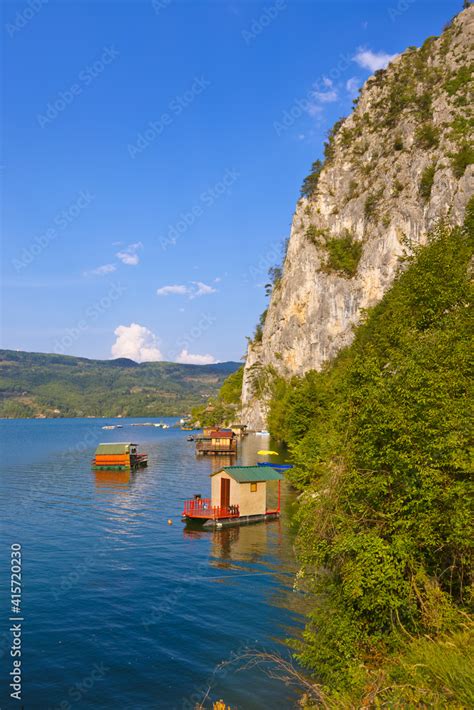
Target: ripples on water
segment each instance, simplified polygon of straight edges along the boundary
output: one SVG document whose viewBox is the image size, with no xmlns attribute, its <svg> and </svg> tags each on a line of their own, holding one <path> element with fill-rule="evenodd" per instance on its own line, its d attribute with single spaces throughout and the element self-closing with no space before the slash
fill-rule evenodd
<svg viewBox="0 0 474 710">
<path fill-rule="evenodd" d="M 299 621 L 291 588 L 295 569 L 288 523 L 291 495 L 283 490 L 281 521 L 215 531 L 185 530 L 180 518 L 183 500 L 195 493 L 210 493 L 209 473 L 227 462 L 195 457 L 194 444 L 186 441 L 186 431 L 128 426 L 133 420 L 122 420 L 123 430 L 102 431 L 101 426 L 111 420 L 73 420 L 18 420 L 2 422 L 1 518 L 2 522 L 2 627 L 0 634 L 2 661 L 1 708 L 10 707 L 7 675 L 10 667 L 4 632 L 8 630 L 9 545 L 18 541 L 23 547 L 23 675 L 23 701 L 26 708 L 51 708 L 190 709 L 210 690 L 210 699 L 224 698 L 230 706 L 245 709 L 294 707 L 294 696 L 282 685 L 255 668 L 236 672 L 236 664 L 217 669 L 219 664 L 230 660 L 245 646 L 288 653 L 279 643 Z M 149 467 L 133 473 L 91 471 L 90 461 L 98 442 L 134 440 L 149 454 Z M 238 462 L 253 464 L 264 439 L 248 436 Z"/>
</svg>

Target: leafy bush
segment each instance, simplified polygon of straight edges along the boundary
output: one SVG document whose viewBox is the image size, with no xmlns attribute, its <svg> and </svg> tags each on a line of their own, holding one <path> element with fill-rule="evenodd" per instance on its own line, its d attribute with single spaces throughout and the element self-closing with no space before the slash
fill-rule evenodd
<svg viewBox="0 0 474 710">
<path fill-rule="evenodd" d="M 243 377 L 244 368 L 241 367 L 226 378 L 223 383 L 215 398 L 210 399 L 206 404 L 196 407 L 192 409 L 192 417 L 195 422 L 199 422 L 201 426 L 208 426 L 230 424 L 235 418 L 239 409 L 242 391 Z"/>
<path fill-rule="evenodd" d="M 439 130 L 431 123 L 426 123 L 421 126 L 417 129 L 415 137 L 417 142 L 420 147 L 428 149 L 433 148 L 437 146 L 439 142 Z"/>
<path fill-rule="evenodd" d="M 468 137 L 474 133 L 474 119 L 463 115 L 457 115 L 451 124 L 451 133 L 450 135 L 451 139 L 457 142 L 461 140 L 461 141 L 465 141 Z"/>
<path fill-rule="evenodd" d="M 420 181 L 419 189 L 419 193 L 422 198 L 426 201 L 428 201 L 431 195 L 432 188 L 436 171 L 436 163 L 432 163 L 423 170 Z"/>
<path fill-rule="evenodd" d="M 474 163 L 474 149 L 471 143 L 465 142 L 461 146 L 460 150 L 456 153 L 451 155 L 451 163 L 454 175 L 458 179 L 463 176 L 467 167 Z"/>
<path fill-rule="evenodd" d="M 324 145 L 324 152 L 325 160 L 329 162 L 334 158 L 335 152 L 335 139 L 339 132 L 345 120 L 345 117 L 342 117 L 334 124 L 328 133 L 328 139 Z"/>
<path fill-rule="evenodd" d="M 348 190 L 347 197 L 347 201 L 349 201 L 356 198 L 358 195 L 359 182 L 355 179 L 351 179 Z"/>
<path fill-rule="evenodd" d="M 328 234 L 327 230 L 318 228 L 314 225 L 310 225 L 305 232 L 305 236 L 313 245 L 318 246 L 325 243 L 326 237 L 327 239 Z"/>
<path fill-rule="evenodd" d="M 384 191 L 382 190 L 369 194 L 366 199 L 364 207 L 364 214 L 367 220 L 375 220 L 377 216 L 377 211 L 378 205 Z"/>
<path fill-rule="evenodd" d="M 466 66 L 462 66 L 454 75 L 451 79 L 446 82 L 444 86 L 446 92 L 451 96 L 453 96 L 461 90 L 466 88 L 468 83 L 472 80 L 472 67 Z"/>
<path fill-rule="evenodd" d="M 402 151 L 404 147 L 403 138 L 400 134 L 397 134 L 394 141 L 394 150 L 398 151 Z"/>
<path fill-rule="evenodd" d="M 432 104 L 432 94 L 429 92 L 425 92 L 415 98 L 414 102 L 416 106 L 417 111 L 420 117 L 425 120 L 429 118 L 431 114 Z"/>
<path fill-rule="evenodd" d="M 290 473 L 291 482 L 302 491 L 299 519 L 298 552 L 302 567 L 299 577 L 313 603 L 302 641 L 295 643 L 299 659 L 329 690 L 335 707 L 368 707 L 369 702 L 381 707 L 471 707 L 473 702 L 472 672 L 465 659 L 473 631 L 468 632 L 473 530 L 469 487 L 471 417 L 469 403 L 472 322 L 468 306 L 472 301 L 469 269 L 474 249 L 474 198 L 467 209 L 464 228 L 440 227 L 430 236 L 428 244 L 406 259 L 406 270 L 398 275 L 392 288 L 356 330 L 354 342 L 320 372 L 311 372 L 288 383 L 277 380 L 269 418 L 271 434 L 288 442 L 295 466 Z"/>
<path fill-rule="evenodd" d="M 393 183 L 393 187 L 392 194 L 396 197 L 400 195 L 404 188 L 404 185 L 397 179 L 395 179 Z"/>
<path fill-rule="evenodd" d="M 268 308 L 263 311 L 263 312 L 260 316 L 259 321 L 255 329 L 253 340 L 254 343 L 258 343 L 262 341 L 263 335 L 263 329 L 268 312 Z"/>
<path fill-rule="evenodd" d="M 335 272 L 344 277 L 351 278 L 355 276 L 362 253 L 362 243 L 354 238 L 348 231 L 342 237 L 334 237 L 326 239 L 325 246 L 327 254 L 327 259 L 323 270 Z"/>
</svg>

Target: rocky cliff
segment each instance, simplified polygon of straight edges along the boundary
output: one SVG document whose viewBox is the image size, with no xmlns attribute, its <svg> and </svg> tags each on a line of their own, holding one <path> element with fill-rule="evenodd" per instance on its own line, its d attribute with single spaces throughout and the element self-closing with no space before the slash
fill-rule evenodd
<svg viewBox="0 0 474 710">
<path fill-rule="evenodd" d="M 413 245 L 423 243 L 429 230 L 441 220 L 460 225 L 474 184 L 472 133 L 472 85 L 474 10 L 472 6 L 456 17 L 439 38 L 428 38 L 421 48 L 409 48 L 367 81 L 350 116 L 335 126 L 326 145 L 324 165 L 314 164 L 312 173 L 305 182 L 305 195 L 296 205 L 282 277 L 275 281 L 263 329 L 249 345 L 242 388 L 242 419 L 252 428 L 265 427 L 266 403 L 273 375 L 300 375 L 311 369 L 319 369 L 352 339 L 353 330 L 363 311 L 378 302 L 391 284 L 400 265 L 400 256 Z"/>
</svg>

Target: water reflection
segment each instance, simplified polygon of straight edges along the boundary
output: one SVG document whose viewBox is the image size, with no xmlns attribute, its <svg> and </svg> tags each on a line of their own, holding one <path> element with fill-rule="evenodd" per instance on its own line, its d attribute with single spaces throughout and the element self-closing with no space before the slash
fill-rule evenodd
<svg viewBox="0 0 474 710">
<path fill-rule="evenodd" d="M 224 529 L 213 531 L 211 547 L 211 554 L 218 567 L 229 567 L 234 562 L 258 562 L 264 554 L 268 554 L 269 532 L 270 528 L 280 527 L 280 520 L 262 522 L 252 525 L 234 526 Z"/>
<path fill-rule="evenodd" d="M 129 470 L 115 470 L 94 471 L 96 487 L 98 489 L 108 488 L 113 489 L 113 492 L 127 492 L 136 477 L 136 473 Z"/>
<path fill-rule="evenodd" d="M 211 473 L 214 473 L 220 471 L 225 467 L 231 466 L 237 464 L 236 458 L 235 456 L 222 455 L 218 456 L 213 456 L 209 457 L 211 461 Z"/>
</svg>

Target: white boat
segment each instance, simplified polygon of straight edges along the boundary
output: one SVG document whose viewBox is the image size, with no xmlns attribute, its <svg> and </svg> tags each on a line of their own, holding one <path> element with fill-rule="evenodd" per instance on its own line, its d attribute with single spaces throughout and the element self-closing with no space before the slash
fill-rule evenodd
<svg viewBox="0 0 474 710">
<path fill-rule="evenodd" d="M 255 431 L 256 435 L 263 436 L 270 436 L 270 433 L 268 431 L 264 430 L 259 430 L 261 431 Z"/>
</svg>

